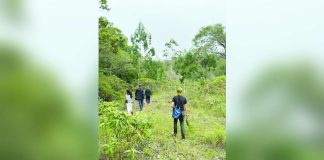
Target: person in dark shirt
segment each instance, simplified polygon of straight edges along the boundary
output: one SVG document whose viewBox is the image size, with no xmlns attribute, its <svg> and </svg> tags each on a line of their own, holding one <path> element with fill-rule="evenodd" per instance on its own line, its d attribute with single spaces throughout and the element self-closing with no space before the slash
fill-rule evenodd
<svg viewBox="0 0 324 160">
<path fill-rule="evenodd" d="M 143 107 L 144 92 L 142 87 L 140 84 L 139 87 L 136 91 L 135 94 L 135 101 L 136 99 L 139 103 L 140 111 L 142 111 Z"/>
<path fill-rule="evenodd" d="M 178 135 L 177 134 L 177 123 L 179 118 L 179 122 L 180 120 L 181 135 L 182 139 L 185 139 L 184 121 L 187 111 L 187 101 L 185 97 L 181 95 L 182 93 L 182 88 L 178 88 L 177 91 L 177 96 L 174 96 L 172 100 L 171 105 L 174 108 L 176 106 L 180 107 L 181 111 L 181 113 L 180 117 L 177 119 L 174 119 L 174 136 Z"/>
<path fill-rule="evenodd" d="M 149 86 L 145 91 L 145 96 L 147 105 L 148 104 L 150 104 L 150 98 L 152 94 L 151 89 L 150 91 Z"/>
</svg>

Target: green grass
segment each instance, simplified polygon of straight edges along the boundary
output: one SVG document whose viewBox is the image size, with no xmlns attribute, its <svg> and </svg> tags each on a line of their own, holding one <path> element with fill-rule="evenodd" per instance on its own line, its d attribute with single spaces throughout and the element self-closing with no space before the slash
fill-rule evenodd
<svg viewBox="0 0 324 160">
<path fill-rule="evenodd" d="M 123 133 L 117 132 L 111 132 L 105 134 L 106 130 L 101 130 L 101 137 L 99 137 L 101 144 L 111 144 L 109 138 L 113 138 L 117 136 L 115 149 L 108 154 L 101 152 L 103 159 L 107 159 L 107 157 L 121 159 L 172 159 L 187 159 L 202 160 L 216 159 L 221 160 L 226 159 L 226 131 L 225 133 L 226 123 L 225 90 L 224 86 L 225 80 L 219 84 L 214 82 L 219 82 L 216 78 L 216 81 L 207 81 L 202 84 L 198 81 L 191 81 L 184 84 L 180 84 L 176 81 L 170 81 L 161 83 L 155 86 L 151 100 L 153 102 L 149 105 L 145 105 L 143 111 L 139 113 L 139 107 L 136 100 L 133 107 L 136 116 L 132 117 L 125 111 L 125 107 L 116 101 L 106 103 L 107 106 L 118 108 L 116 115 L 121 115 L 120 119 L 132 120 L 130 118 L 136 118 L 136 126 L 144 124 L 150 125 L 146 128 L 138 127 L 135 133 L 130 128 L 124 127 Z M 173 119 L 171 115 L 172 111 L 169 105 L 169 101 L 176 95 L 175 90 L 178 85 L 184 88 L 184 95 L 188 101 L 189 113 L 188 120 L 190 125 L 185 125 L 186 139 L 181 141 L 181 136 L 180 125 L 178 128 L 178 133 L 177 137 L 173 137 Z M 105 106 L 101 106 L 100 115 L 102 121 L 105 120 L 105 115 L 113 119 L 107 120 L 107 125 L 112 128 L 108 131 L 114 131 L 117 129 L 111 124 L 116 118 L 113 113 L 104 112 Z M 138 138 L 144 135 L 148 135 L 144 139 Z M 100 151 L 106 151 L 102 146 Z M 125 118 L 123 114 L 127 115 Z"/>
<path fill-rule="evenodd" d="M 225 159 L 225 146 L 226 142 L 225 123 L 225 117 L 217 117 L 214 113 L 215 110 L 203 108 L 197 105 L 195 107 L 191 106 L 188 119 L 190 125 L 185 125 L 186 139 L 181 141 L 180 127 L 178 127 L 178 133 L 177 137 L 173 137 L 173 120 L 171 116 L 171 109 L 167 102 L 172 99 L 173 95 L 170 91 L 165 90 L 158 94 L 153 96 L 152 99 L 153 102 L 149 105 L 145 105 L 143 113 L 147 115 L 150 120 L 153 124 L 153 134 L 150 144 L 144 149 L 142 158 L 177 159 Z M 138 103 L 133 106 L 138 109 Z"/>
</svg>

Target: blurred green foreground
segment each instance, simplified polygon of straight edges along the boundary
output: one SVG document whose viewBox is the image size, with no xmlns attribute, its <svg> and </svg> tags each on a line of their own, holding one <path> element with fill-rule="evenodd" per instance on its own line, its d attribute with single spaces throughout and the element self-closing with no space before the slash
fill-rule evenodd
<svg viewBox="0 0 324 160">
<path fill-rule="evenodd" d="M 86 119 L 82 120 L 74 114 L 75 110 L 73 105 L 70 101 L 68 94 L 46 70 L 30 62 L 19 48 L 11 46 L 6 43 L 0 43 L 0 118 L 0 159 L 13 160 L 39 160 L 76 159 L 80 160 L 85 159 L 96 159 L 96 129 L 90 127 L 90 121 L 84 122 Z"/>
<path fill-rule="evenodd" d="M 324 155 L 324 127 L 323 123 L 324 119 L 324 84 L 320 72 L 316 72 L 317 68 L 307 60 L 303 59 L 300 61 L 293 61 L 275 65 L 265 70 L 251 81 L 244 91 L 240 93 L 242 98 L 240 101 L 241 106 L 236 106 L 236 115 L 239 115 L 241 125 L 229 124 L 227 132 L 228 133 L 227 158 L 231 159 L 250 160 L 318 160 L 323 159 Z"/>
</svg>

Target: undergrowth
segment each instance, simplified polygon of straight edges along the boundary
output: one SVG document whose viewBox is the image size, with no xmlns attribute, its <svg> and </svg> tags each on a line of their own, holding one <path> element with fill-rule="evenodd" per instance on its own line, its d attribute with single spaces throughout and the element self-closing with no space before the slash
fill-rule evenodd
<svg viewBox="0 0 324 160">
<path fill-rule="evenodd" d="M 130 116 L 125 110 L 125 105 L 115 102 L 107 102 L 101 101 L 99 105 L 99 139 L 100 143 L 99 150 L 101 159 L 195 159 L 226 159 L 226 129 L 225 82 L 225 75 L 212 80 L 200 81 L 186 81 L 182 84 L 176 81 L 172 81 L 156 83 L 150 80 L 141 80 L 142 84 L 148 85 L 152 88 L 153 94 L 150 105 L 145 104 L 143 112 L 138 111 L 138 105 L 135 100 L 133 110 L 136 112 L 134 116 Z M 189 125 L 185 124 L 186 140 L 180 140 L 180 127 L 178 127 L 179 131 L 178 137 L 173 137 L 173 120 L 171 116 L 171 109 L 168 102 L 176 95 L 175 90 L 180 85 L 184 90 L 183 95 L 188 98 L 189 114 L 188 119 Z"/>
</svg>

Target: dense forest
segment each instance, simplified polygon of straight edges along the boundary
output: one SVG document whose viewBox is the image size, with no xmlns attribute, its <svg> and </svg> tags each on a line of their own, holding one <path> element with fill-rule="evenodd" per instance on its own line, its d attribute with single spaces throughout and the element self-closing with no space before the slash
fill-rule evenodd
<svg viewBox="0 0 324 160">
<path fill-rule="evenodd" d="M 226 137 L 225 129 L 226 119 L 225 95 L 226 57 L 226 40 L 225 27 L 221 24 L 211 24 L 202 27 L 192 39 L 192 47 L 181 51 L 176 39 L 171 39 L 165 43 L 165 48 L 162 53 L 157 53 L 151 43 L 154 36 L 145 27 L 143 23 L 139 22 L 136 29 L 130 38 L 126 37 L 123 32 L 105 17 L 99 17 L 99 133 L 99 151 L 100 159 L 222 159 L 226 159 L 225 153 Z M 188 100 L 189 114 L 188 118 L 190 125 L 185 125 L 187 140 L 182 140 L 178 137 L 172 137 L 173 127 L 173 120 L 171 116 L 171 109 L 168 102 L 175 96 L 177 87 L 183 87 L 183 94 Z M 133 93 L 140 83 L 145 88 L 149 87 L 152 91 L 152 104 L 144 104 L 144 109 L 141 113 L 135 100 L 133 108 L 135 112 L 134 116 L 129 115 L 125 106 L 125 98 L 126 90 L 130 89 Z M 101 9 L 110 11 L 107 1 L 101 0 Z M 158 59 L 156 54 L 163 54 L 163 59 Z"/>
</svg>

